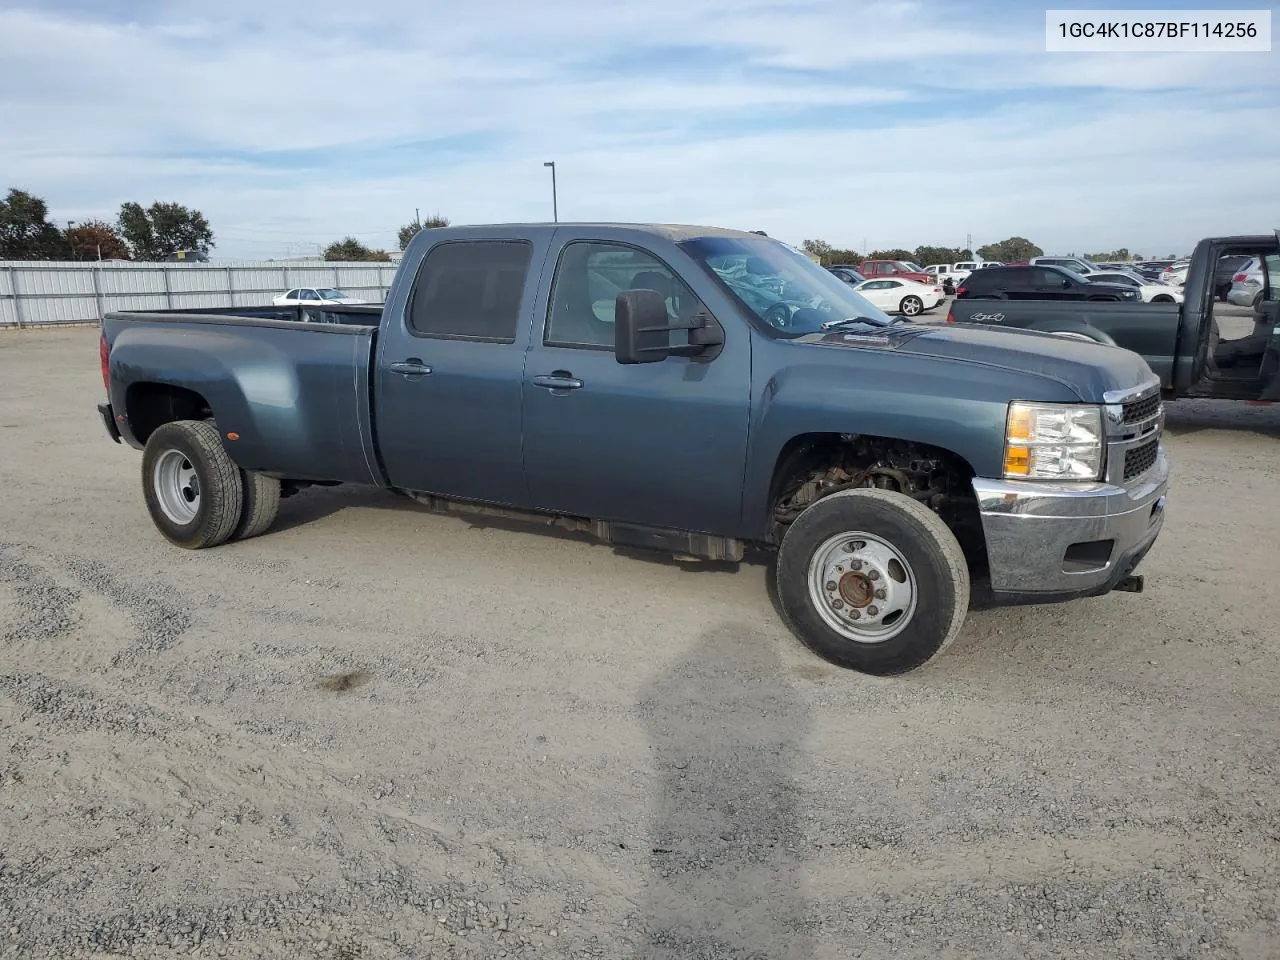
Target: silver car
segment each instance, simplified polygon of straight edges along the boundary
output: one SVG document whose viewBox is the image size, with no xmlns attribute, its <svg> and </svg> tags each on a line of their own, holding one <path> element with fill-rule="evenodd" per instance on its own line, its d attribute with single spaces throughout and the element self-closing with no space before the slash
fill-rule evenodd
<svg viewBox="0 0 1280 960">
<path fill-rule="evenodd" d="M 1260 303 L 1263 296 L 1265 281 L 1262 258 L 1255 257 L 1240 267 L 1233 277 L 1233 281 L 1228 294 L 1228 300 L 1235 305 L 1256 308 Z M 1268 270 L 1273 277 L 1280 275 L 1280 263 L 1272 261 L 1280 261 L 1280 257 L 1272 256 L 1266 258 Z"/>
</svg>

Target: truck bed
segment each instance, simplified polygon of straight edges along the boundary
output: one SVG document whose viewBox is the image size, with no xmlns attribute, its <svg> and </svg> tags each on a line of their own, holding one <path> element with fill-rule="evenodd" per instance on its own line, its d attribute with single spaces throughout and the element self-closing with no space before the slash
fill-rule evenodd
<svg viewBox="0 0 1280 960">
<path fill-rule="evenodd" d="M 201 418 L 211 409 L 218 410 L 218 428 L 239 466 L 283 478 L 385 485 L 372 435 L 371 366 L 381 307 L 360 305 L 321 311 L 302 307 L 221 308 L 199 311 L 116 312 L 105 315 L 102 330 L 112 359 L 112 369 L 122 371 L 128 387 L 110 384 L 111 398 L 123 439 L 139 447 L 157 424 L 130 415 L 131 410 L 156 409 L 157 404 L 134 401 L 160 396 L 186 418 Z"/>
<path fill-rule="evenodd" d="M 947 318 L 947 323 L 967 323 L 1059 333 L 1074 333 L 1113 345 L 1120 345 L 1142 355 L 1167 390 L 1172 384 L 1181 310 L 1177 304 L 1085 301 L 957 299 L 952 302 Z"/>
</svg>

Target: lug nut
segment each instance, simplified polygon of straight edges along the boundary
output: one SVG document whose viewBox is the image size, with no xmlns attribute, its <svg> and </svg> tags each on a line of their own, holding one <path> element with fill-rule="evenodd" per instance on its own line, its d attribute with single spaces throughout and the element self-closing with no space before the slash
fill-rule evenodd
<svg viewBox="0 0 1280 960">
<path fill-rule="evenodd" d="M 874 617 L 879 613 L 879 609 L 876 605 L 872 605 L 867 608 L 868 615 Z"/>
<path fill-rule="evenodd" d="M 875 590 L 874 595 L 877 599 L 886 599 L 887 595 L 887 591 L 883 588 L 879 588 Z"/>
<path fill-rule="evenodd" d="M 853 620 L 857 620 L 861 619 L 861 613 L 855 608 L 851 608 L 850 615 Z"/>
<path fill-rule="evenodd" d="M 825 589 L 830 592 L 834 592 L 837 588 L 837 583 L 834 581 L 827 581 L 825 585 Z"/>
<path fill-rule="evenodd" d="M 844 605 L 843 601 L 839 599 L 832 600 L 832 605 L 833 609 L 838 610 L 842 609 Z"/>
<path fill-rule="evenodd" d="M 867 575 L 870 580 L 875 581 L 880 579 L 880 574 L 878 570 L 872 569 Z"/>
<path fill-rule="evenodd" d="M 862 561 L 855 559 L 850 564 L 852 570 L 856 571 L 860 571 L 863 565 Z"/>
</svg>

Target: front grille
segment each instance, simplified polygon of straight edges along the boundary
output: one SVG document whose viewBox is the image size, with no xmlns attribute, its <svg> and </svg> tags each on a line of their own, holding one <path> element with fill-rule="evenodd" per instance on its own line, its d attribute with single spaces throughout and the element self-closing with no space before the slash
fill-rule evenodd
<svg viewBox="0 0 1280 960">
<path fill-rule="evenodd" d="M 1127 481 L 1144 473 L 1154 465 L 1158 456 L 1159 437 L 1154 437 L 1140 446 L 1132 448 L 1125 452 L 1123 475 L 1123 480 Z"/>
<path fill-rule="evenodd" d="M 1123 423 L 1127 424 L 1141 422 L 1153 416 L 1159 411 L 1161 402 L 1159 394 L 1153 395 L 1123 404 Z"/>
</svg>

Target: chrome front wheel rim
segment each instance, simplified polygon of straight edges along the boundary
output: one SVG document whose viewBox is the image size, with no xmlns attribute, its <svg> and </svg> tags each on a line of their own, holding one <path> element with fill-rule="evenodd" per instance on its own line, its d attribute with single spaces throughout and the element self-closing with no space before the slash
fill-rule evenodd
<svg viewBox="0 0 1280 960">
<path fill-rule="evenodd" d="M 917 609 L 918 585 L 913 569 L 901 551 L 883 538 L 856 530 L 828 538 L 812 554 L 808 571 L 809 598 L 828 626 L 845 638 L 858 643 L 882 643 L 895 637 L 909 626 Z"/>
<path fill-rule="evenodd" d="M 184 526 L 194 521 L 199 510 L 201 493 L 199 479 L 193 465 L 185 453 L 171 448 L 160 455 L 153 470 L 153 487 L 160 509 L 169 520 L 177 525 Z"/>
</svg>

